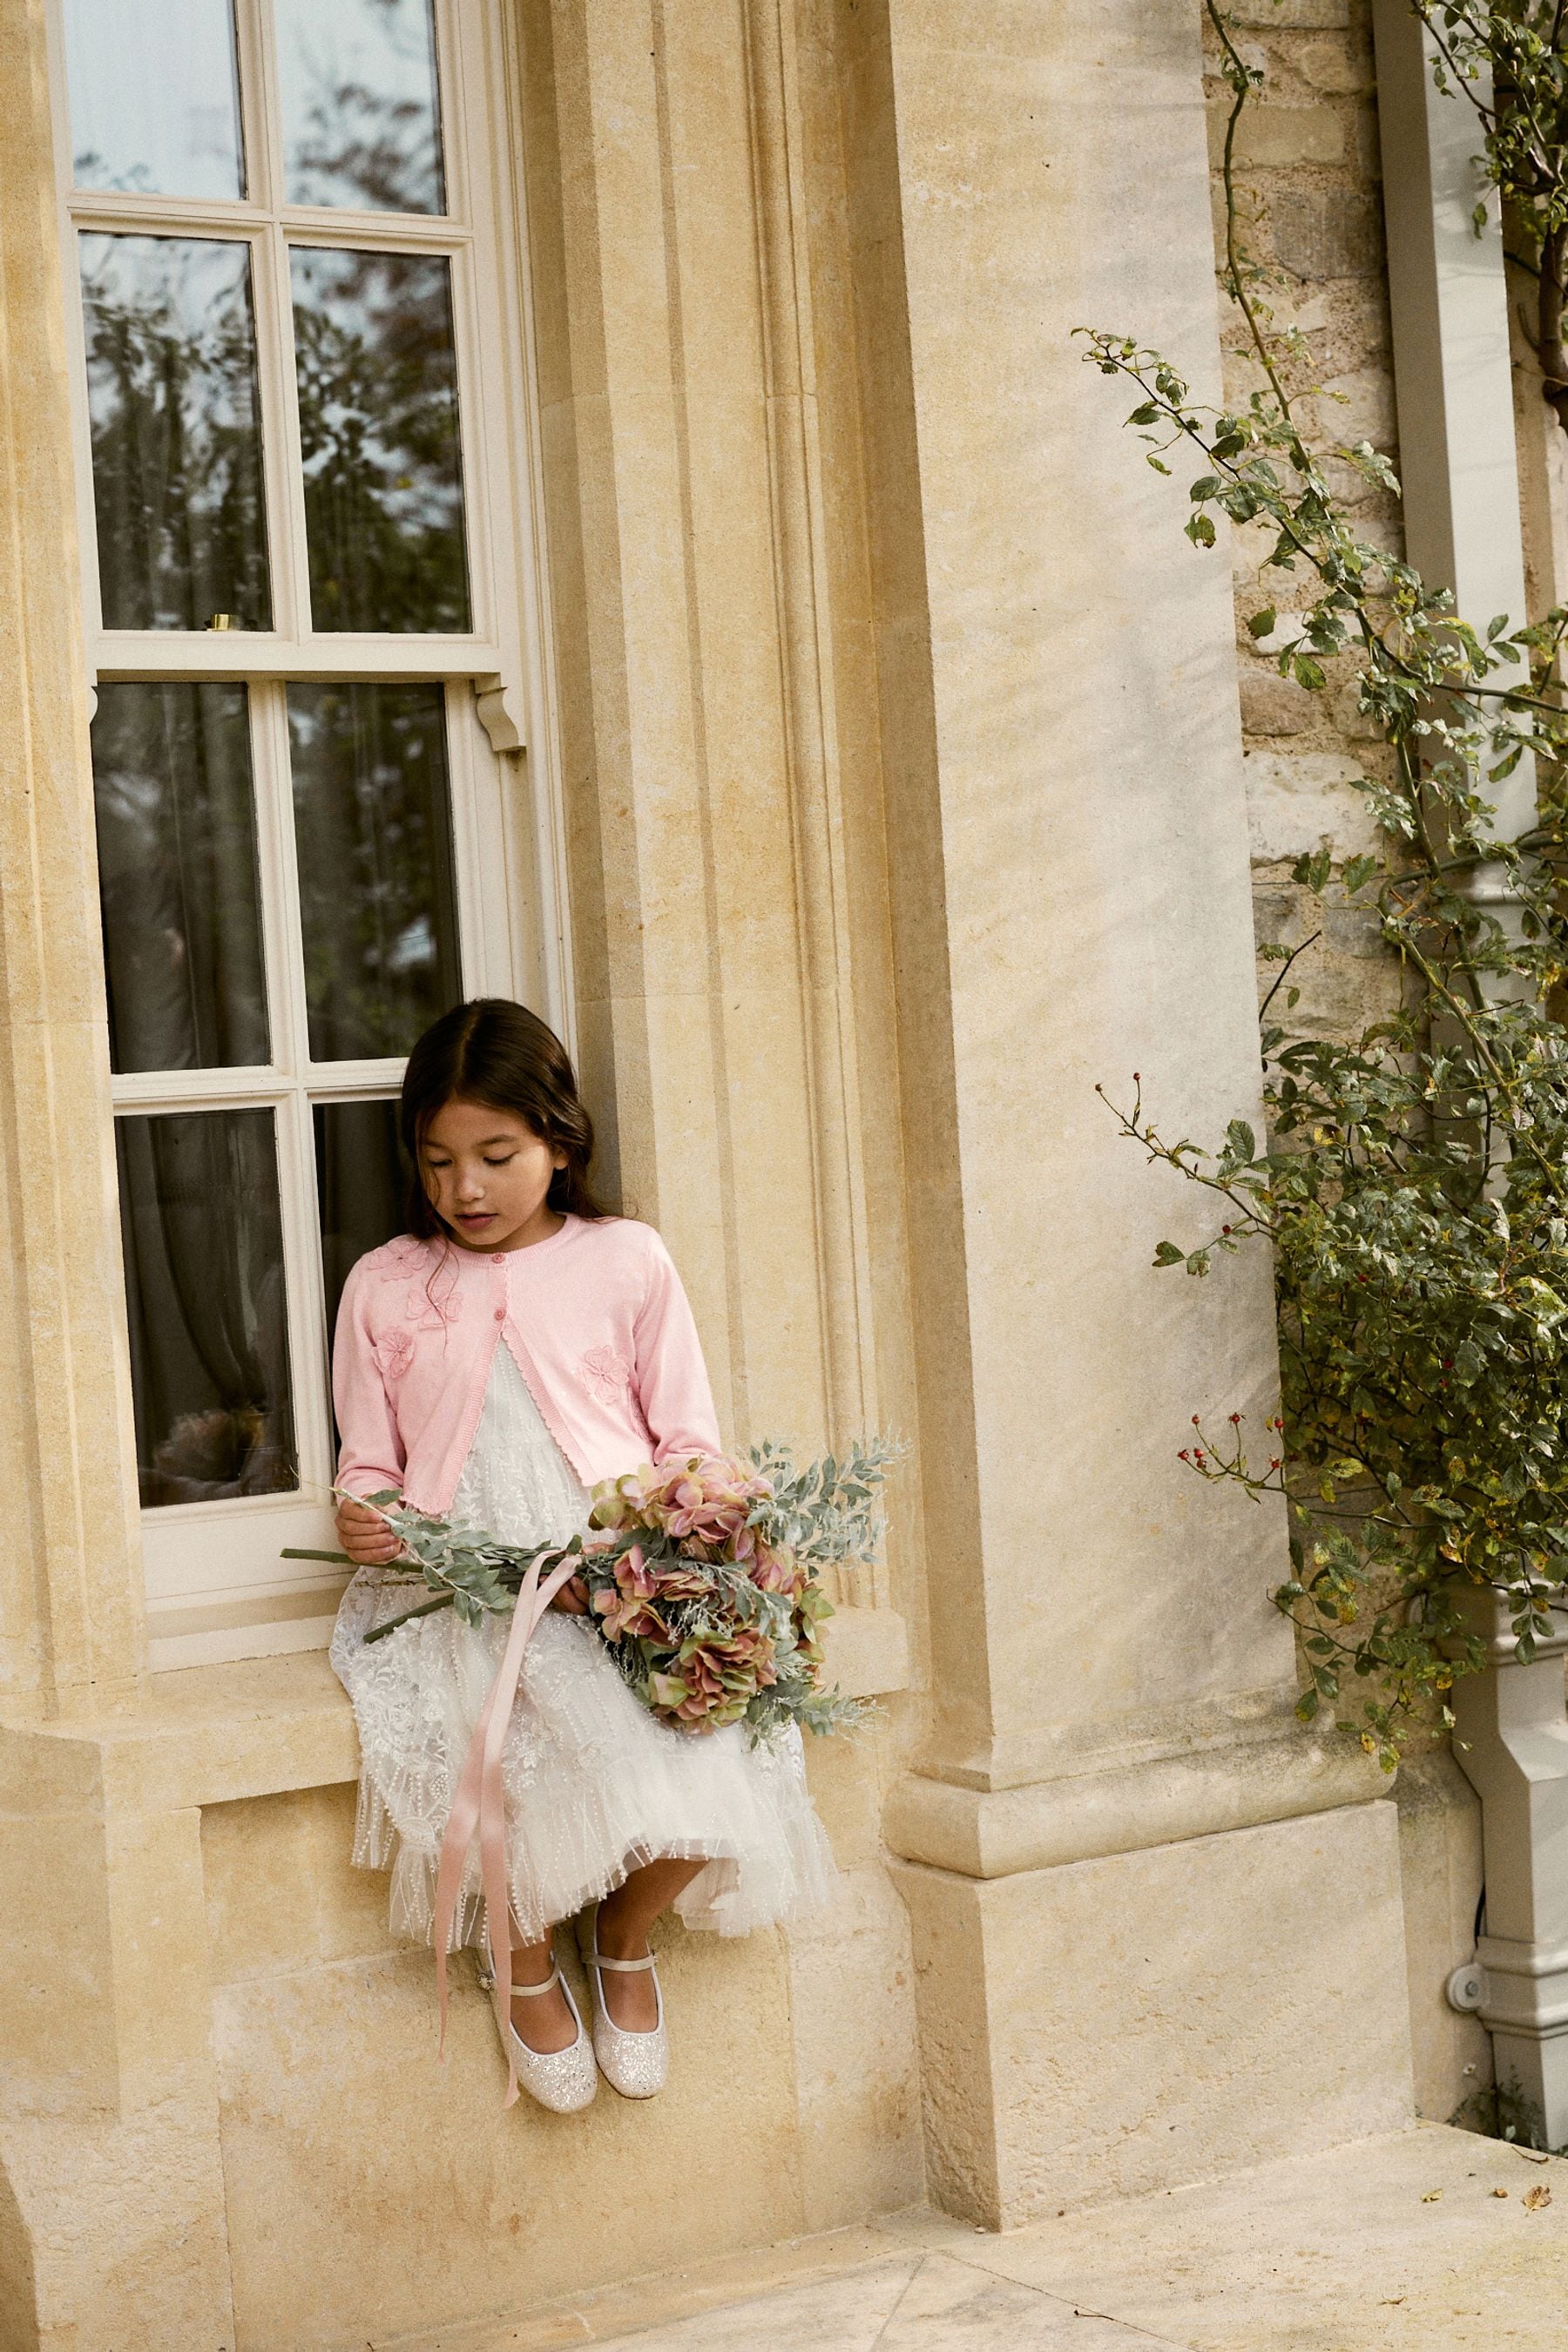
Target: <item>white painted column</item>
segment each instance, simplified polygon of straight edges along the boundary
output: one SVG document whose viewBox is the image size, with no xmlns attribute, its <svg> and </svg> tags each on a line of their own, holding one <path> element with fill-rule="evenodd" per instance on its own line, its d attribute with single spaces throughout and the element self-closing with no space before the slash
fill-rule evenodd
<svg viewBox="0 0 1568 2352">
<path fill-rule="evenodd" d="M 1469 100 L 1436 89 L 1431 71 L 1435 45 L 1405 0 L 1373 0 L 1406 554 L 1429 583 L 1451 587 L 1459 614 L 1480 630 L 1498 614 L 1525 618 L 1525 578 L 1503 247 L 1495 217 L 1477 236 L 1473 214 L 1483 189 L 1474 161 L 1483 134 Z M 1479 1993 L 1479 2014 L 1492 2033 L 1497 2077 L 1539 2111 L 1546 2145 L 1568 2143 L 1568 1723 L 1560 1651 L 1521 1665 L 1501 1618 L 1493 1670 L 1458 1685 L 1456 1757 L 1481 1798 L 1488 1927 L 1474 1969 L 1461 1972 Z M 1533 817 L 1534 770 L 1523 761 L 1500 794 L 1499 829 L 1516 834 Z M 1479 874 L 1473 895 L 1484 903 L 1505 904 L 1509 894 L 1496 868 Z"/>
<path fill-rule="evenodd" d="M 1406 554 L 1428 580 L 1453 588 L 1460 615 L 1480 626 L 1499 612 L 1522 618 L 1525 594 L 1503 248 L 1494 208 L 1479 237 L 1472 215 L 1484 190 L 1473 160 L 1481 146 L 1481 124 L 1469 100 L 1437 90 L 1431 76 L 1432 41 L 1406 0 L 1373 0 L 1377 80 Z"/>
</svg>

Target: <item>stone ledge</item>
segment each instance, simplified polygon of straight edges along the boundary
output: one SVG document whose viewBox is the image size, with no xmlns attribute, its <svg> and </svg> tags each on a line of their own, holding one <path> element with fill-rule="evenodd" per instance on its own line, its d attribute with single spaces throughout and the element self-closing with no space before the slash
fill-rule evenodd
<svg viewBox="0 0 1568 2352">
<path fill-rule="evenodd" d="M 357 1738 L 350 1707 L 321 1649 L 154 1674 L 146 1706 L 133 1714 L 41 1724 L 0 1721 L 0 1811 L 28 1814 L 62 1810 L 166 1811 L 350 1781 L 358 1776 Z M 904 1619 L 891 1611 L 845 1608 L 826 1626 L 827 1673 L 847 1694 L 870 1696 L 908 1687 L 909 1647 Z"/>
<path fill-rule="evenodd" d="M 321 1650 L 159 1674 L 152 1677 L 147 1706 L 133 1715 L 0 1727 L 0 1802 L 8 1811 L 29 1813 L 66 1804 L 140 1812 L 162 1811 L 351 1780 L 358 1775 L 357 1742 L 352 1712 Z"/>
<path fill-rule="evenodd" d="M 1389 1791 L 1386 1778 L 1349 1737 L 1326 1742 L 1303 1731 L 1293 1720 L 1276 1736 L 1093 1769 L 989 1792 L 910 1772 L 890 1790 L 883 1819 L 886 1842 L 900 1858 L 971 1877 L 989 1878 L 1166 1844 L 1370 1801 Z"/>
</svg>

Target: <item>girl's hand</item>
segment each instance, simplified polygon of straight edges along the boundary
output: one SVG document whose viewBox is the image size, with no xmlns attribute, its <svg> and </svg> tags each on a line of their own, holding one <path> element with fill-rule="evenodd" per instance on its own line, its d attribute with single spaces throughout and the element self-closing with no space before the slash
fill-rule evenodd
<svg viewBox="0 0 1568 2352">
<path fill-rule="evenodd" d="M 339 1500 L 335 1514 L 336 1527 L 341 1547 L 357 1567 L 384 1564 L 392 1560 L 401 1549 L 401 1540 L 378 1511 L 355 1501 Z"/>
<path fill-rule="evenodd" d="M 551 1606 L 569 1614 L 582 1615 L 588 1612 L 589 1598 L 585 1583 L 582 1576 L 574 1576 L 553 1596 Z"/>
</svg>

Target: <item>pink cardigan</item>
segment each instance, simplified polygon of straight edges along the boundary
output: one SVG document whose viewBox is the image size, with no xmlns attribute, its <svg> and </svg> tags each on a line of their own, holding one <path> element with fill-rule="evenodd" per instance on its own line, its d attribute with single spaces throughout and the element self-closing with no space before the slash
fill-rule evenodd
<svg viewBox="0 0 1568 2352">
<path fill-rule="evenodd" d="M 359 1494 L 396 1486 L 416 1507 L 438 1516 L 447 1511 L 477 1428 L 496 1347 L 503 1336 L 553 1437 L 585 1486 L 671 1454 L 721 1451 L 714 1405 L 692 1315 L 667 1248 L 653 1229 L 628 1218 L 590 1222 L 570 1215 L 554 1236 L 518 1251 L 488 1254 L 403 1235 L 360 1258 L 348 1276 L 339 1311 L 333 1370 L 334 1400 L 342 1440 L 337 1482 Z"/>
</svg>

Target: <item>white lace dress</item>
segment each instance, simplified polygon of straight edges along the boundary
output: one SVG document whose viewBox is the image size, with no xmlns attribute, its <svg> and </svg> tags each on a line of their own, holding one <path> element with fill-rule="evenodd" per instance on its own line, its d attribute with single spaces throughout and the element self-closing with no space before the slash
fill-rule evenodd
<svg viewBox="0 0 1568 2352">
<path fill-rule="evenodd" d="M 511 1904 L 522 1936 L 532 1942 L 657 1855 L 709 1862 L 675 1904 L 685 1923 L 732 1936 L 815 1909 L 826 1898 L 835 1866 L 806 1790 L 799 1732 L 753 1748 L 742 1725 L 695 1736 L 658 1722 L 626 1685 L 591 1625 L 552 1609 L 531 1636 L 502 1757 Z M 422 1582 L 374 1568 L 356 1572 L 341 1603 L 329 1655 L 353 1702 L 363 1751 L 353 1862 L 390 1869 L 393 1932 L 429 1941 L 440 1842 L 464 1755 L 510 1632 L 510 1617 L 490 1616 L 470 1629 L 448 1608 L 366 1645 L 365 1632 L 427 1598 Z M 498 1346 L 478 1429 L 448 1517 L 518 1544 L 562 1539 L 587 1523 L 588 1497 L 550 1433 L 510 1350 Z M 470 1853 L 453 1942 L 480 1941 L 483 1908 L 477 1844 Z"/>
</svg>

